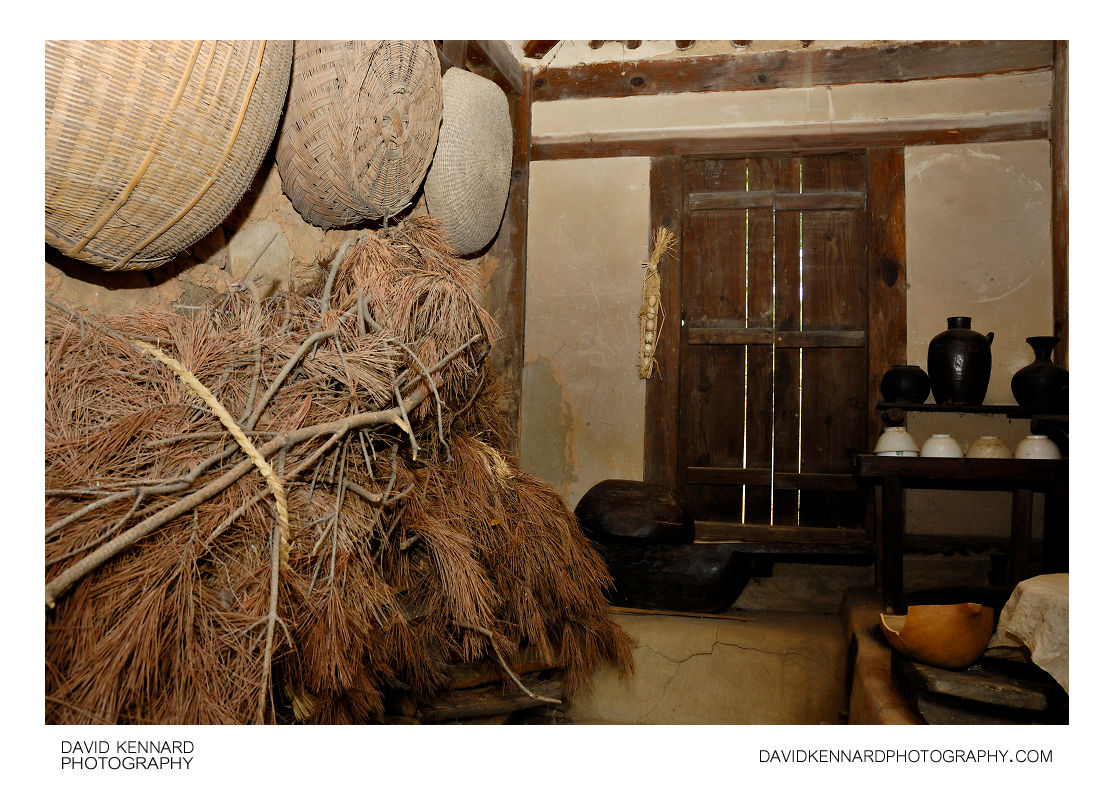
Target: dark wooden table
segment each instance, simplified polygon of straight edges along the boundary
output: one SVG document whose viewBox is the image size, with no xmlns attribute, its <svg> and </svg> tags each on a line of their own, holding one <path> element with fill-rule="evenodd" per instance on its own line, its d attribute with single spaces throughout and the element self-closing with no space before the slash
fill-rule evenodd
<svg viewBox="0 0 1114 786">
<path fill-rule="evenodd" d="M 1011 584 L 1028 577 L 1032 534 L 1033 492 L 1045 492 L 1045 548 L 1042 553 L 1042 567 L 1052 570 L 1066 570 L 1068 460 L 985 459 L 898 457 L 863 454 L 855 457 L 854 470 L 856 475 L 864 480 L 882 484 L 882 505 L 876 564 L 881 576 L 884 604 L 894 608 L 903 592 L 903 547 L 905 524 L 905 492 L 907 488 L 964 488 L 974 490 L 1009 490 L 1013 493 L 1009 558 Z"/>
</svg>

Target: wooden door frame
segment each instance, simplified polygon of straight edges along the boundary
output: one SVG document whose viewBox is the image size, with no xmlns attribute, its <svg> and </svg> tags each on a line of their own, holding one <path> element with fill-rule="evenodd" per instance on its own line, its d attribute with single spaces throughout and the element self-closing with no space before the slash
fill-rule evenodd
<svg viewBox="0 0 1114 786">
<path fill-rule="evenodd" d="M 679 466 L 678 421 L 680 394 L 680 350 L 681 256 L 684 243 L 682 157 L 678 155 L 656 156 L 650 162 L 650 236 L 661 226 L 676 233 L 678 241 L 678 254 L 661 265 L 663 318 L 657 353 L 660 373 L 647 382 L 646 394 L 643 479 L 682 494 L 683 468 Z M 868 315 L 869 323 L 868 390 L 877 390 L 882 374 L 892 365 L 905 362 L 907 336 L 904 147 L 866 148 L 868 195 L 867 208 L 868 258 Z M 861 530 L 802 527 L 792 528 L 759 525 L 703 523 L 702 536 L 745 540 L 793 553 L 819 548 L 829 551 L 849 547 L 855 552 L 873 541 L 877 530 L 872 513 Z M 872 440 L 881 424 L 877 415 L 870 416 L 864 440 Z"/>
</svg>

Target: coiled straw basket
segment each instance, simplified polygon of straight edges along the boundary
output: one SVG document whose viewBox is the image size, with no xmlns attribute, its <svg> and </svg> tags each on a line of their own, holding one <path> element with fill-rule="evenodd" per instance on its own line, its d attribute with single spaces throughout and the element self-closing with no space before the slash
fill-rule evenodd
<svg viewBox="0 0 1114 786">
<path fill-rule="evenodd" d="M 494 82 L 465 70 L 452 68 L 443 77 L 443 120 L 437 149 L 423 188 L 426 209 L 430 216 L 441 219 L 443 228 L 455 253 L 465 255 L 479 251 L 491 241 L 500 226 L 509 191 L 512 153 L 512 128 L 507 97 Z"/>
<path fill-rule="evenodd" d="M 46 104 L 45 219 L 47 242 L 66 255 L 110 270 L 151 268 L 164 264 L 219 225 L 243 197 L 273 140 L 289 82 L 292 46 L 290 41 L 47 41 L 45 59 Z"/>
<path fill-rule="evenodd" d="M 276 149 L 276 160 L 285 192 L 304 219 L 322 228 L 334 228 L 398 214 L 408 205 L 428 170 L 437 143 L 442 107 L 440 64 L 432 41 L 295 41 L 291 87 Z"/>
</svg>

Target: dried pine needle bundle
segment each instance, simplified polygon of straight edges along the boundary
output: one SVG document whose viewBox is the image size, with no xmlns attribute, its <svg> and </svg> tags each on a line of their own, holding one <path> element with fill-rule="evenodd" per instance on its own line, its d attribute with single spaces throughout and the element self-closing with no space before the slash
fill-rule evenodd
<svg viewBox="0 0 1114 786">
<path fill-rule="evenodd" d="M 639 378 L 650 379 L 657 366 L 656 349 L 662 326 L 661 281 L 659 270 L 662 259 L 673 252 L 676 246 L 676 236 L 666 228 L 660 226 L 655 234 L 653 247 L 649 259 L 643 263 L 643 279 L 641 308 L 639 314 L 640 335 L 639 344 Z"/>
<path fill-rule="evenodd" d="M 610 578 L 555 491 L 524 474 L 499 449 L 507 435 L 498 386 L 483 372 L 484 355 L 495 328 L 477 303 L 477 282 L 447 248 L 434 222 L 421 221 L 368 237 L 343 258 L 319 297 L 282 296 L 261 302 L 244 290 L 216 299 L 191 316 L 159 311 L 93 318 L 52 303 L 46 311 L 46 443 L 47 721 L 53 723 L 126 723 L 365 722 L 383 718 L 387 692 L 429 695 L 443 687 L 454 664 L 488 658 L 505 667 L 521 646 L 533 646 L 564 672 L 570 690 L 583 685 L 596 664 L 609 660 L 630 667 L 629 641 L 608 616 L 603 591 Z"/>
</svg>

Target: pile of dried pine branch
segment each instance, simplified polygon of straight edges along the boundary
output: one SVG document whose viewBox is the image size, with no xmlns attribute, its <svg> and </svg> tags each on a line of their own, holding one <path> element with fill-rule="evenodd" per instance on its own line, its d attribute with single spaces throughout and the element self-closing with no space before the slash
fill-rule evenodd
<svg viewBox="0 0 1114 786">
<path fill-rule="evenodd" d="M 517 682 L 509 663 L 526 646 L 562 671 L 568 693 L 584 686 L 595 666 L 608 660 L 630 668 L 629 641 L 607 615 L 605 569 L 556 491 L 520 470 L 504 449 L 507 431 L 498 387 L 483 370 L 495 326 L 477 302 L 477 268 L 454 257 L 433 221 L 413 218 L 394 230 L 368 234 L 349 252 L 339 255 L 317 297 L 285 295 L 260 302 L 247 282 L 189 315 L 151 310 L 122 316 L 92 317 L 50 302 L 46 321 L 46 720 L 51 723 L 122 723 L 369 722 L 385 717 L 384 696 L 394 690 L 427 697 L 445 685 L 454 665 L 488 658 Z"/>
</svg>

